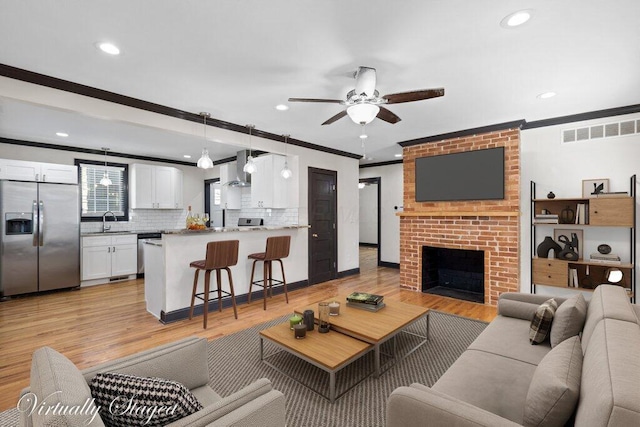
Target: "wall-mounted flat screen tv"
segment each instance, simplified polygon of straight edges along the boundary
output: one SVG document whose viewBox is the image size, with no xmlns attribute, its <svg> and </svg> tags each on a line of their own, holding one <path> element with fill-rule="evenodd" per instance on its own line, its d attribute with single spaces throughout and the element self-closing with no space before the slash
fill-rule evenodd
<svg viewBox="0 0 640 427">
<path fill-rule="evenodd" d="M 415 161 L 415 194 L 416 202 L 449 201 L 486 200 L 504 199 L 504 147 L 418 158 Z"/>
</svg>

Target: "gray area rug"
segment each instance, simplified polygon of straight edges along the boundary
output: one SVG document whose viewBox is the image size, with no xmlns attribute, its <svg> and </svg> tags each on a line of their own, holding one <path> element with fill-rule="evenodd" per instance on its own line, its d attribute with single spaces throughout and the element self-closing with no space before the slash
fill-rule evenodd
<svg viewBox="0 0 640 427">
<path fill-rule="evenodd" d="M 265 355 L 271 354 L 269 361 L 298 380 L 294 381 L 260 361 L 258 331 L 285 321 L 286 316 L 210 342 L 209 361 L 212 388 L 223 396 L 229 395 L 256 380 L 265 377 L 271 380 L 275 388 L 286 395 L 287 426 L 324 427 L 360 426 L 364 427 L 385 426 L 385 400 L 395 388 L 417 382 L 430 386 L 436 381 L 486 327 L 486 323 L 443 313 L 430 311 L 430 340 L 399 363 L 394 364 L 379 378 L 368 374 L 373 370 L 373 353 L 369 353 L 337 373 L 337 393 L 347 392 L 333 404 L 306 386 L 310 386 L 328 396 L 328 374 L 323 371 L 284 352 L 278 353 L 274 346 L 265 345 Z M 400 334 L 396 343 L 396 352 L 401 355 L 418 343 L 420 339 L 408 334 Z M 17 426 L 18 420 L 16 409 L 0 413 L 0 426 Z M 424 333 L 424 322 L 407 329 L 417 333 Z M 389 353 L 392 349 L 390 344 L 383 346 L 383 352 Z M 383 362 L 390 361 L 389 357 L 383 357 Z"/>
</svg>

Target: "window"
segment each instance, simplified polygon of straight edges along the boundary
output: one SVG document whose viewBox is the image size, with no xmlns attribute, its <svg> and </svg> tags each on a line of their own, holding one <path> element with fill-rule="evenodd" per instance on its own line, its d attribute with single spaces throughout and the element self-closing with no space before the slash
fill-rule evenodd
<svg viewBox="0 0 640 427">
<path fill-rule="evenodd" d="M 76 159 L 75 163 L 78 167 L 81 196 L 81 217 L 83 222 L 94 221 L 101 221 L 104 213 L 111 210 L 119 221 L 128 221 L 128 165 L 124 164 L 108 163 L 92 161 Z M 105 187 L 99 183 L 106 172 L 113 184 Z"/>
</svg>

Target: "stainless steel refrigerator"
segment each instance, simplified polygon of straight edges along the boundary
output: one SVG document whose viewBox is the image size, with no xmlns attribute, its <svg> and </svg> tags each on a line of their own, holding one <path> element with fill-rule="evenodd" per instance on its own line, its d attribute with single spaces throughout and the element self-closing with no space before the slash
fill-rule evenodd
<svg viewBox="0 0 640 427">
<path fill-rule="evenodd" d="M 0 230 L 0 297 L 80 286 L 80 202 L 78 185 L 8 181 L 0 181 L 0 209 L 1 213 Z"/>
</svg>

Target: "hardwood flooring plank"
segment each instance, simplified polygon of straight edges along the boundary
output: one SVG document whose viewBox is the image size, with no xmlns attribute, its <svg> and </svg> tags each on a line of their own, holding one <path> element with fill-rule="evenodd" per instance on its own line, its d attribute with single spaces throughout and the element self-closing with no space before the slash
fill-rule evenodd
<svg viewBox="0 0 640 427">
<path fill-rule="evenodd" d="M 491 321 L 496 315 L 496 307 L 400 289 L 399 284 L 399 270 L 377 266 L 377 249 L 362 247 L 360 251 L 360 274 L 347 277 L 289 292 L 289 305 L 285 303 L 284 295 L 277 295 L 269 300 L 267 310 L 263 311 L 261 298 L 238 306 L 238 321 L 234 317 L 232 308 L 209 312 L 209 329 L 202 329 L 202 316 L 163 325 L 146 311 L 143 280 L 138 280 L 19 298 L 0 303 L 0 411 L 10 409 L 16 405 L 21 388 L 28 386 L 32 354 L 38 347 L 49 346 L 64 354 L 81 369 L 190 336 L 198 336 L 212 340 L 293 312 L 294 308 L 309 305 L 328 298 L 358 290 L 384 295 L 389 300 L 396 300 L 480 320 Z M 185 283 L 186 288 L 192 283 Z"/>
</svg>

